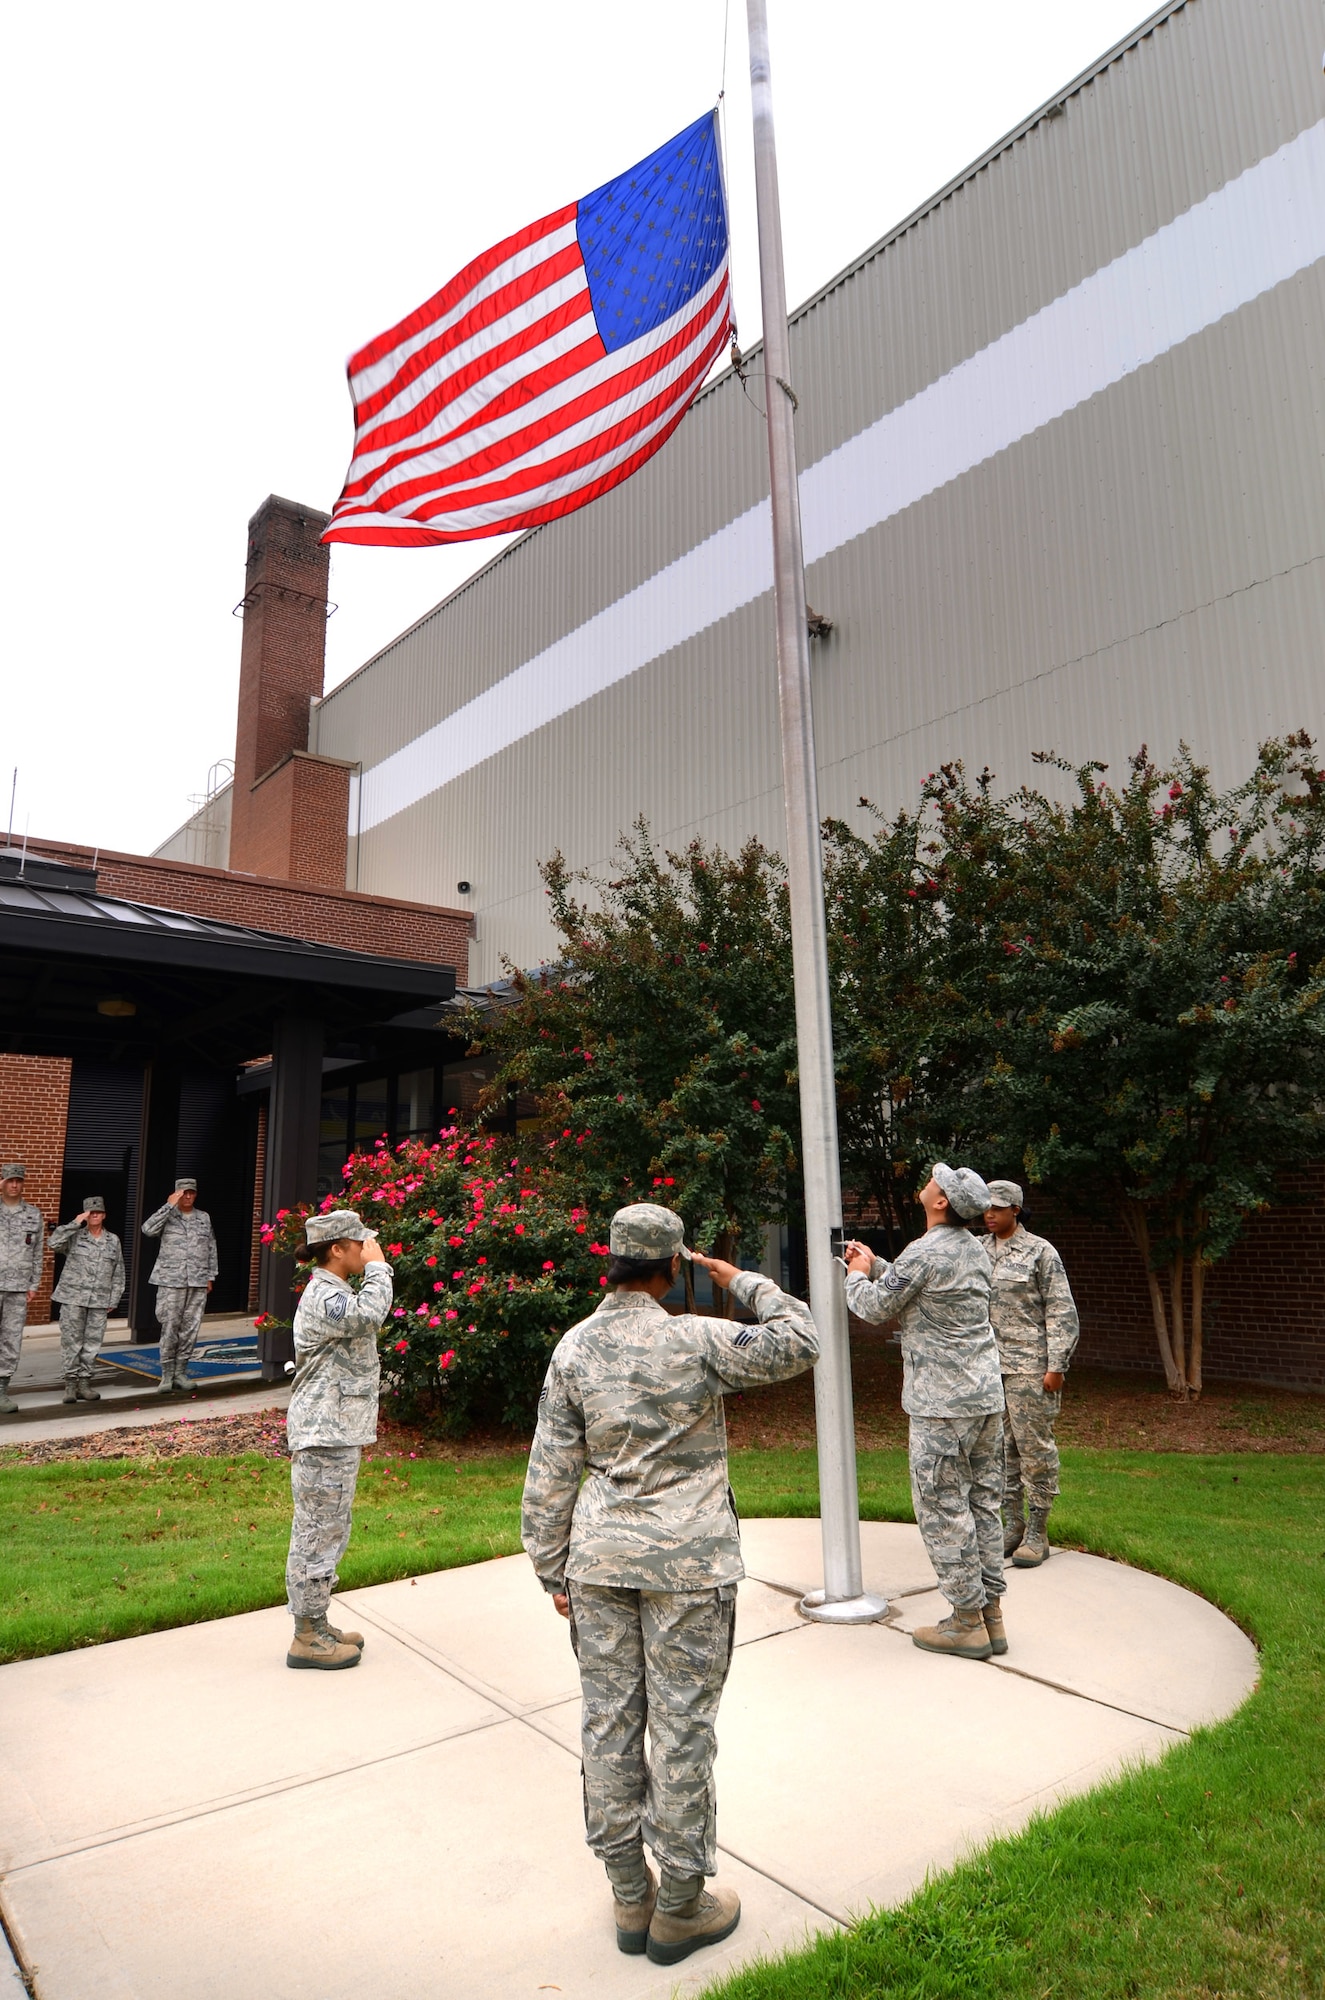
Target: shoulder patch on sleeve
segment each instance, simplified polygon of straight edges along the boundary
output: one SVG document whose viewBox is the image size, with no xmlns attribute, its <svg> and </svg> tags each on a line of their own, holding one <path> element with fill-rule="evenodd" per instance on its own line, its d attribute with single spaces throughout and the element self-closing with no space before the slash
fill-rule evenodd
<svg viewBox="0 0 1325 2000">
<path fill-rule="evenodd" d="M 336 1321 L 340 1321 L 345 1317 L 348 1305 L 348 1298 L 344 1293 L 336 1292 L 328 1299 L 324 1311 L 327 1318 Z"/>
<path fill-rule="evenodd" d="M 738 1348 L 745 1348 L 752 1344 L 757 1337 L 755 1329 L 747 1327 L 732 1335 L 732 1344 Z"/>
<path fill-rule="evenodd" d="M 905 1274 L 900 1274 L 894 1266 L 888 1270 L 881 1282 L 885 1290 L 896 1293 L 906 1288 L 908 1281 Z"/>
</svg>

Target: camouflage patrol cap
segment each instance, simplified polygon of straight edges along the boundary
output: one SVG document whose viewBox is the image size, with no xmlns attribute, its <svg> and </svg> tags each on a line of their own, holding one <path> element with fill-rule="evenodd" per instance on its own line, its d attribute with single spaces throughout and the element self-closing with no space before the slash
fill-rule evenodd
<svg viewBox="0 0 1325 2000">
<path fill-rule="evenodd" d="M 84 1213 L 106 1213 L 106 1205 L 102 1196 L 94 1195 L 85 1198 L 82 1206 Z"/>
<path fill-rule="evenodd" d="M 643 1261 L 665 1260 L 678 1253 L 689 1262 L 691 1253 L 684 1244 L 684 1224 L 680 1216 L 666 1207 L 652 1203 L 634 1203 L 616 1211 L 610 1226 L 609 1247 L 613 1255 Z"/>
<path fill-rule="evenodd" d="M 195 1178 L 189 1177 L 177 1178 L 174 1185 L 176 1192 L 192 1191 L 197 1193 L 197 1182 Z"/>
<path fill-rule="evenodd" d="M 0 1166 L 0 1180 L 16 1179 L 25 1180 L 25 1169 L 22 1163 L 11 1163 Z"/>
<path fill-rule="evenodd" d="M 988 1189 L 991 1199 L 991 1205 L 1002 1207 L 1010 1207 L 1020 1209 L 1024 1204 L 1023 1191 L 1019 1184 L 1009 1180 L 995 1180 L 988 1183 Z"/>
<path fill-rule="evenodd" d="M 358 1213 L 350 1210 L 333 1210 L 325 1214 L 307 1216 L 305 1223 L 306 1242 L 313 1244 L 340 1241 L 366 1241 L 372 1239 L 376 1232 L 364 1222 Z"/>
<path fill-rule="evenodd" d="M 933 1166 L 933 1177 L 956 1213 L 965 1220 L 981 1214 L 993 1204 L 991 1191 L 981 1176 L 971 1168 L 953 1168 L 942 1161 Z"/>
</svg>

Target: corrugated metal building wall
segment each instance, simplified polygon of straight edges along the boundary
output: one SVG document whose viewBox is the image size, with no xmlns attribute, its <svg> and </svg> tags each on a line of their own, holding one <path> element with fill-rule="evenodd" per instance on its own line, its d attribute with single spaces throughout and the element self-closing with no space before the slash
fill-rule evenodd
<svg viewBox="0 0 1325 2000">
<path fill-rule="evenodd" d="M 1319 647 L 1325 616 L 1325 429 L 1319 374 L 1325 311 L 1325 87 L 1317 0 L 1188 0 L 1170 7 L 797 313 L 792 330 L 810 602 L 835 628 L 814 650 L 822 808 L 850 818 L 862 793 L 895 810 L 939 762 L 961 756 L 1009 789 L 1034 776 L 1034 750 L 1121 763 L 1142 742 L 1165 754 L 1183 737 L 1227 779 L 1243 771 L 1263 735 L 1320 723 Z M 537 961 L 550 944 L 536 863 L 559 847 L 576 867 L 602 865 L 638 813 L 672 846 L 696 834 L 732 847 L 752 833 L 779 847 L 782 834 L 762 400 L 757 358 L 748 395 L 729 372 L 708 388 L 665 451 L 622 490 L 516 544 L 324 700 L 311 748 L 364 764 L 351 809 L 351 884 L 367 890 L 448 903 L 467 879 L 480 920 L 470 980 Z"/>
</svg>

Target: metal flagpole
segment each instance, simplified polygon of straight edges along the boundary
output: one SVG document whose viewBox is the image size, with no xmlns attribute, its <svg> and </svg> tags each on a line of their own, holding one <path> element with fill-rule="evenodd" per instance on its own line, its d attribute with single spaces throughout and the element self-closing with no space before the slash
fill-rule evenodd
<svg viewBox="0 0 1325 2000">
<path fill-rule="evenodd" d="M 866 1622 L 884 1615 L 887 1605 L 863 1592 L 847 1314 L 838 1253 L 842 1221 L 833 1055 L 806 605 L 793 417 L 794 412 L 768 48 L 766 0 L 747 0 L 770 472 L 779 689 L 810 1293 L 823 1348 L 814 1380 L 825 1588 L 802 1601 L 808 1617 L 834 1622 Z"/>
</svg>

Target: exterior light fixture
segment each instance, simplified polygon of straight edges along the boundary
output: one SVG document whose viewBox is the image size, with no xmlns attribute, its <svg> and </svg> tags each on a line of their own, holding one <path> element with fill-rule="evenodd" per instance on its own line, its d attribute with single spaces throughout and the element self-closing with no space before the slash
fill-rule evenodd
<svg viewBox="0 0 1325 2000">
<path fill-rule="evenodd" d="M 466 880 L 461 880 L 456 884 L 457 893 L 464 895 L 471 893 L 472 887 L 471 883 Z"/>
<path fill-rule="evenodd" d="M 115 1018 L 126 1018 L 136 1015 L 137 1009 L 136 1002 L 126 997 L 111 995 L 97 1001 L 97 1010 L 100 1015 Z"/>
</svg>

